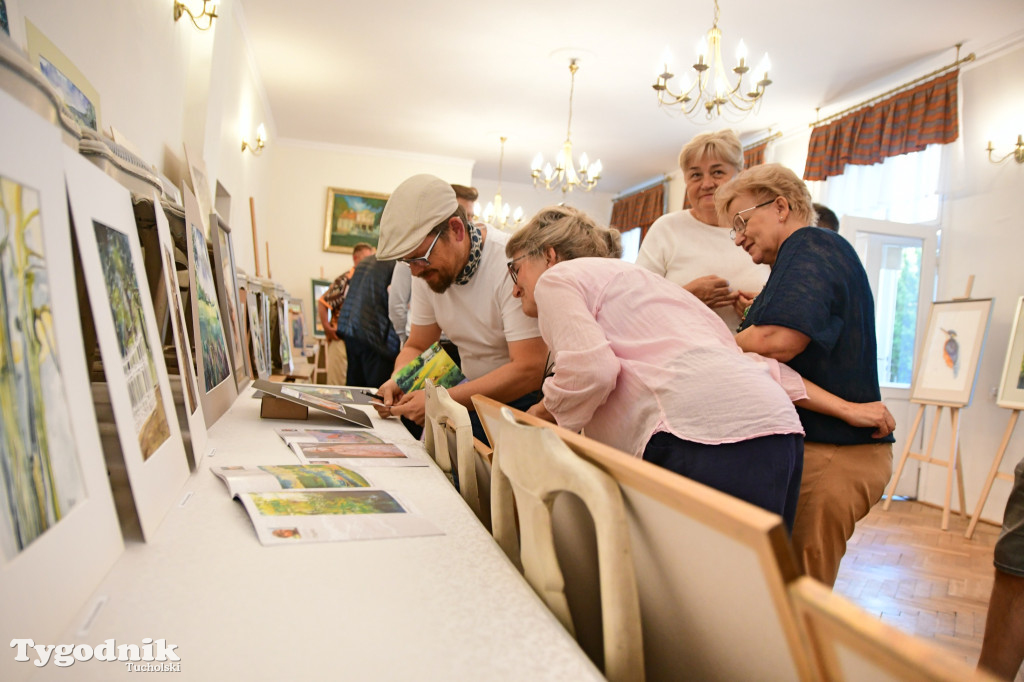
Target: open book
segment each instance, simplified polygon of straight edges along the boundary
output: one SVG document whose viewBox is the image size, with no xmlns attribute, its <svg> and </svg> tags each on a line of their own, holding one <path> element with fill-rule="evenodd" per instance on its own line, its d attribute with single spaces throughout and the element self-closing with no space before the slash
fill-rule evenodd
<svg viewBox="0 0 1024 682">
<path fill-rule="evenodd" d="M 466 378 L 460 369 L 439 343 L 435 343 L 401 369 L 394 377 L 396 382 L 403 392 L 407 393 L 425 388 L 425 381 L 428 377 L 437 385 L 447 389 L 464 382 Z"/>
<path fill-rule="evenodd" d="M 405 467 L 428 466 L 428 461 L 422 457 L 410 457 L 395 444 L 386 442 L 373 432 L 323 428 L 280 428 L 275 431 L 295 453 L 302 463 L 330 463 L 345 466 L 360 466 L 364 467 L 395 466 Z"/>
<path fill-rule="evenodd" d="M 262 379 L 258 379 L 253 382 L 253 386 L 257 391 L 307 407 L 313 407 L 332 415 L 344 422 L 349 426 L 370 428 L 371 424 L 370 418 L 363 412 L 355 408 L 347 406 L 333 399 L 329 399 L 308 390 L 299 388 L 288 383 L 273 382 Z"/>
<path fill-rule="evenodd" d="M 435 535 L 444 534 L 426 519 L 414 513 L 396 495 L 384 490 L 371 488 L 368 480 L 356 471 L 332 464 L 317 465 L 288 465 L 241 467 L 215 467 L 211 469 L 227 486 L 230 494 L 241 502 L 249 515 L 261 544 L 272 545 L 330 541 Z"/>
</svg>

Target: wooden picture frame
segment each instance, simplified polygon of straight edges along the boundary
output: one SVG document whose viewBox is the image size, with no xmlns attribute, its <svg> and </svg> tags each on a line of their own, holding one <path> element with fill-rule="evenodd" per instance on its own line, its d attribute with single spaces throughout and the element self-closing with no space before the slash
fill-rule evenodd
<svg viewBox="0 0 1024 682">
<path fill-rule="evenodd" d="M 194 471 L 198 469 L 206 450 L 207 428 L 199 394 L 199 385 L 192 354 L 192 348 L 182 300 L 177 260 L 174 256 L 175 248 L 169 222 L 158 197 L 154 191 L 155 219 L 160 250 L 162 257 L 164 285 L 167 291 L 168 310 L 178 365 L 178 377 L 181 385 L 182 403 L 178 413 L 180 425 L 188 430 L 189 438 L 184 442 Z M 187 280 L 187 268 L 180 272 Z"/>
<path fill-rule="evenodd" d="M 1004 408 L 1019 410 L 1024 410 L 1024 296 L 1021 296 L 1018 300 L 1013 324 L 1011 328 L 1001 381 L 997 399 L 997 405 Z"/>
<path fill-rule="evenodd" d="M 380 219 L 389 195 L 378 193 L 329 187 L 327 193 L 323 247 L 324 251 L 344 253 L 351 253 L 355 245 L 361 242 L 369 243 L 376 248 L 379 239 Z"/>
<path fill-rule="evenodd" d="M 263 285 L 258 279 L 250 277 L 248 281 L 247 299 L 246 303 L 249 323 L 253 368 L 257 378 L 266 379 L 271 375 L 268 346 L 269 339 L 264 329 L 263 316 L 261 312 L 264 298 L 263 293 Z"/>
<path fill-rule="evenodd" d="M 248 384 L 248 379 L 251 375 L 251 366 L 244 346 L 239 311 L 238 289 L 232 239 L 230 226 L 215 213 L 210 215 L 215 271 L 219 305 L 227 322 L 226 327 L 230 341 L 228 345 L 231 356 L 233 369 L 239 392 Z"/>
<path fill-rule="evenodd" d="M 311 286 L 312 306 L 311 311 L 313 323 L 313 336 L 318 339 L 325 339 L 325 332 L 319 316 L 318 303 L 319 298 L 330 288 L 331 281 L 324 279 L 313 278 L 311 281 Z"/>
<path fill-rule="evenodd" d="M 144 540 L 152 537 L 188 479 L 189 468 L 176 414 L 143 261 L 130 193 L 101 170 L 69 148 L 64 150 L 64 163 L 68 197 L 78 249 L 116 429 L 116 437 L 108 441 L 106 451 L 123 528 L 133 528 L 136 517 Z M 116 484 L 126 480 L 130 496 L 125 488 Z"/>
<path fill-rule="evenodd" d="M 911 402 L 938 403 L 951 406 L 967 406 L 971 401 L 991 314 L 992 299 L 963 299 L 933 302 L 922 343 L 918 350 L 910 397 Z"/>
<path fill-rule="evenodd" d="M 5 617 L 0 618 L 0 641 L 30 636 L 41 642 L 59 642 L 59 636 L 124 550 L 90 391 L 90 382 L 82 337 L 62 159 L 63 148 L 59 129 L 0 89 L 0 275 L 5 285 L 0 296 L 7 295 L 0 324 L 5 354 L 9 353 L 9 343 L 21 344 L 20 360 L 7 356 L 10 371 L 0 378 L 0 601 Z M 54 471 L 53 486 L 34 479 L 29 468 L 17 471 L 7 442 L 36 440 L 34 454 L 41 472 Z M 0 659 L 0 679 L 19 679 L 30 672 L 10 655 Z M 26 272 L 19 273 L 12 261 L 28 262 L 26 250 L 32 250 L 32 289 L 27 288 Z M 28 536 L 19 537 L 17 514 L 36 515 Z M 38 498 L 23 511 L 13 512 L 12 495 L 24 499 Z M 18 386 L 19 400 L 9 394 L 16 373 L 24 382 Z M 42 332 L 31 341 L 24 332 L 27 328 Z M 20 226 L 22 237 L 11 239 L 13 225 Z M 46 440 L 32 436 L 45 428 Z M 39 505 L 50 510 L 40 520 Z M 26 317 L 37 317 L 30 327 Z"/>
<path fill-rule="evenodd" d="M 294 360 L 304 360 L 306 356 L 306 323 L 304 314 L 303 303 L 299 298 L 290 298 L 288 302 L 288 323 L 292 344 L 291 348 L 292 352 L 292 356 Z"/>
<path fill-rule="evenodd" d="M 234 378 L 226 334 L 214 281 L 214 270 L 209 259 L 199 207 L 196 198 L 188 188 L 183 186 L 183 195 L 185 210 L 185 227 L 189 266 L 189 283 L 196 364 L 200 397 L 207 427 L 211 427 L 221 415 L 229 409 L 237 395 L 237 385 Z"/>
</svg>

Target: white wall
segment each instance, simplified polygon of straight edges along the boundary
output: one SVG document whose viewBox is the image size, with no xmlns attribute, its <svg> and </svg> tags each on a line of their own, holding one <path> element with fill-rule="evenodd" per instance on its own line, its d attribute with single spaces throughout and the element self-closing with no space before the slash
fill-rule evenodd
<svg viewBox="0 0 1024 682">
<path fill-rule="evenodd" d="M 311 309 L 310 278 L 332 279 L 352 266 L 351 255 L 323 251 L 323 239 L 326 220 L 327 192 L 329 187 L 389 194 L 406 178 L 417 173 L 430 173 L 456 184 L 470 185 L 473 161 L 364 148 L 336 146 L 282 139 L 276 145 L 270 182 L 273 190 L 267 194 L 267 221 L 259 227 L 261 262 L 265 253 L 264 241 L 269 243 L 273 279 L 283 285 L 293 296 L 302 297 L 308 316 Z"/>
</svg>

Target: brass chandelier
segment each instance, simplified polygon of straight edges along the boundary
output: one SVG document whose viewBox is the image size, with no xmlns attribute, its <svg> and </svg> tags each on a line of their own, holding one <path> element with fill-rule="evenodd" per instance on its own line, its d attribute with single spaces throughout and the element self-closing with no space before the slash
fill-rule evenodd
<svg viewBox="0 0 1024 682">
<path fill-rule="evenodd" d="M 501 153 L 499 159 L 498 188 L 493 201 L 488 203 L 485 209 L 481 213 L 478 202 L 474 207 L 474 213 L 481 216 L 485 222 L 505 231 L 512 231 L 522 223 L 524 218 L 524 212 L 521 207 L 517 207 L 513 210 L 509 204 L 502 201 L 502 180 L 504 147 L 507 137 L 500 137 L 501 145 Z"/>
<path fill-rule="evenodd" d="M 753 81 L 744 93 L 744 77 L 751 69 L 746 63 L 747 51 L 744 42 L 740 40 L 737 50 L 737 65 L 730 70 L 737 76 L 735 84 L 731 82 L 721 55 L 722 31 L 718 28 L 719 12 L 718 0 L 714 0 L 714 19 L 713 26 L 698 44 L 698 60 L 692 67 L 696 73 L 692 82 L 687 78 L 678 93 L 672 91 L 668 83 L 675 75 L 670 72 L 668 56 L 663 60 L 664 70 L 653 85 L 660 105 L 670 107 L 678 106 L 683 113 L 692 119 L 704 117 L 707 121 L 723 115 L 733 120 L 743 118 L 760 103 L 766 87 L 772 83 L 768 75 L 771 65 L 766 53 L 751 75 Z"/>
<path fill-rule="evenodd" d="M 531 165 L 531 175 L 535 187 L 542 185 L 548 190 L 559 188 L 564 194 L 576 188 L 588 192 L 596 186 L 603 168 L 600 160 L 590 163 L 586 153 L 580 154 L 578 170 L 573 163 L 571 133 L 572 111 L 575 77 L 579 67 L 577 58 L 571 58 L 569 67 L 571 75 L 567 136 L 556 156 L 554 168 L 544 161 L 542 153 L 538 152 Z"/>
</svg>

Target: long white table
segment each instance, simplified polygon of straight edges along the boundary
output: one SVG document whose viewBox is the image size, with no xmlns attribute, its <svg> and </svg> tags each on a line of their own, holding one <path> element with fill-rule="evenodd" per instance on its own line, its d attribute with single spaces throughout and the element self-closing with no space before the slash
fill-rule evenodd
<svg viewBox="0 0 1024 682">
<path fill-rule="evenodd" d="M 441 536 L 309 544 L 281 547 L 262 547 L 241 504 L 232 500 L 209 466 L 296 463 L 296 458 L 273 431 L 282 426 L 339 426 L 339 421 L 310 409 L 310 421 L 260 420 L 259 404 L 247 390 L 209 432 L 209 447 L 214 449 L 181 491 L 186 504 L 172 508 L 152 542 L 128 542 L 126 550 L 60 641 L 97 645 L 108 639 L 138 644 L 146 637 L 176 645 L 181 670 L 170 679 L 209 680 L 575 680 L 604 679 L 508 560 L 437 467 L 366 469 L 377 485 L 393 491 L 446 533 Z M 32 679 L 113 680 L 132 678 L 124 663 L 89 660 L 62 669 L 50 664 L 33 672 Z M 374 418 L 374 430 L 413 456 L 430 459 L 396 420 L 379 420 L 370 408 L 364 408 Z"/>
</svg>

